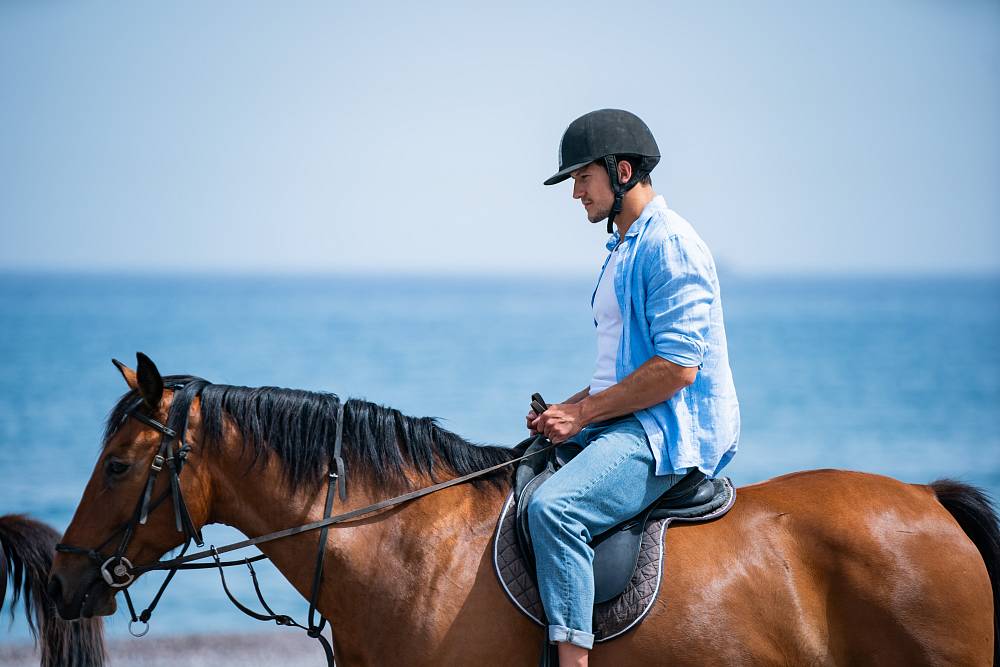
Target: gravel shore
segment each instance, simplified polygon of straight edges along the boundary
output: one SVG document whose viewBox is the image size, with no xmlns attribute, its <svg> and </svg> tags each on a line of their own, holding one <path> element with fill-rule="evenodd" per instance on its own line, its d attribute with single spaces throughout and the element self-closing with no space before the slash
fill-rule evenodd
<svg viewBox="0 0 1000 667">
<path fill-rule="evenodd" d="M 188 667 L 269 667 L 277 664 L 283 667 L 326 667 L 324 653 L 318 642 L 305 636 L 304 632 L 268 632 L 256 634 L 180 635 L 171 637 L 140 639 L 114 639 L 108 642 L 109 665 L 116 667 L 174 667 L 181 665 Z M 9 645 L 0 644 L 0 664 L 4 667 L 38 667 L 39 659 L 31 644 L 20 643 Z"/>
</svg>

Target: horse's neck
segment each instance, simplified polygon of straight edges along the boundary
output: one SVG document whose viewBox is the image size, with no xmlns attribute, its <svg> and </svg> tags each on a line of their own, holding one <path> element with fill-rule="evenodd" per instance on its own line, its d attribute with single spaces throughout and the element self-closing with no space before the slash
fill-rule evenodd
<svg viewBox="0 0 1000 667">
<path fill-rule="evenodd" d="M 493 489 L 478 489 L 469 484 L 453 487 L 369 517 L 331 527 L 327 541 L 325 569 L 318 609 L 331 621 L 339 650 L 363 663 L 375 658 L 370 653 L 378 650 L 380 628 L 392 627 L 395 641 L 434 642 L 433 625 L 442 623 L 437 614 L 455 610 L 442 609 L 450 599 L 461 601 L 471 589 L 490 540 L 503 494 Z M 274 460 L 246 475 L 246 461 L 228 461 L 216 473 L 222 477 L 213 481 L 213 521 L 232 525 L 250 537 L 322 519 L 327 485 L 308 492 L 289 493 L 282 479 L 280 466 Z M 264 544 L 259 547 L 304 597 L 310 597 L 319 531 Z M 375 489 L 360 475 L 348 475 L 348 500 L 335 499 L 334 515 L 384 500 L 400 491 Z"/>
</svg>

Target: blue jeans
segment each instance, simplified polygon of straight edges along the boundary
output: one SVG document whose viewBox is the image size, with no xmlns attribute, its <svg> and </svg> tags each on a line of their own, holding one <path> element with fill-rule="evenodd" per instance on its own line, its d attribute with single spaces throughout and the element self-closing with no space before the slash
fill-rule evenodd
<svg viewBox="0 0 1000 667">
<path fill-rule="evenodd" d="M 548 621 L 548 639 L 552 642 L 567 642 L 588 649 L 593 647 L 592 619 L 594 598 L 593 551 L 589 545 L 591 539 L 643 510 L 684 476 L 679 474 L 655 475 L 656 464 L 643 427 L 633 415 L 623 419 L 589 426 L 571 440 L 584 448 L 581 452 L 538 488 L 528 506 L 529 527 L 534 547 L 540 594 Z"/>
</svg>

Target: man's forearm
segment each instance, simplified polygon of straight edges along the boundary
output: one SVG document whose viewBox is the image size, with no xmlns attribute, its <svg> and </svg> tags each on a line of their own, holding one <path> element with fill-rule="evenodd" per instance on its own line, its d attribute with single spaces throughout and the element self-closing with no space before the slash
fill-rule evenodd
<svg viewBox="0 0 1000 667">
<path fill-rule="evenodd" d="M 679 366 L 658 356 L 654 356 L 620 382 L 597 394 L 584 396 L 580 398 L 583 422 L 589 424 L 636 412 L 669 399 L 679 390 L 692 384 L 697 375 L 698 369 Z"/>
<path fill-rule="evenodd" d="M 571 404 L 578 403 L 588 397 L 590 393 L 590 385 L 581 390 L 564 401 L 564 403 Z"/>
</svg>

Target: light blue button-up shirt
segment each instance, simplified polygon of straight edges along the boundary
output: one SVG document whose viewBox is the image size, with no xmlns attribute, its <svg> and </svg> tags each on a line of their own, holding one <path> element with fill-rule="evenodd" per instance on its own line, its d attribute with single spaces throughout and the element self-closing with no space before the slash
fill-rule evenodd
<svg viewBox="0 0 1000 667">
<path fill-rule="evenodd" d="M 623 328 L 617 356 L 616 375 L 619 382 L 655 355 L 684 367 L 700 367 L 695 383 L 678 391 L 668 400 L 635 413 L 646 432 L 657 465 L 656 474 L 682 473 L 693 466 L 710 476 L 716 475 L 735 455 L 740 431 L 739 407 L 729 363 L 719 283 L 714 261 L 708 248 L 690 224 L 667 206 L 662 196 L 657 196 L 647 205 L 623 238 L 614 284 L 622 314 Z M 611 252 L 620 241 L 616 230 L 606 244 Z M 601 272 L 602 277 L 611 257 L 610 251 Z"/>
</svg>

